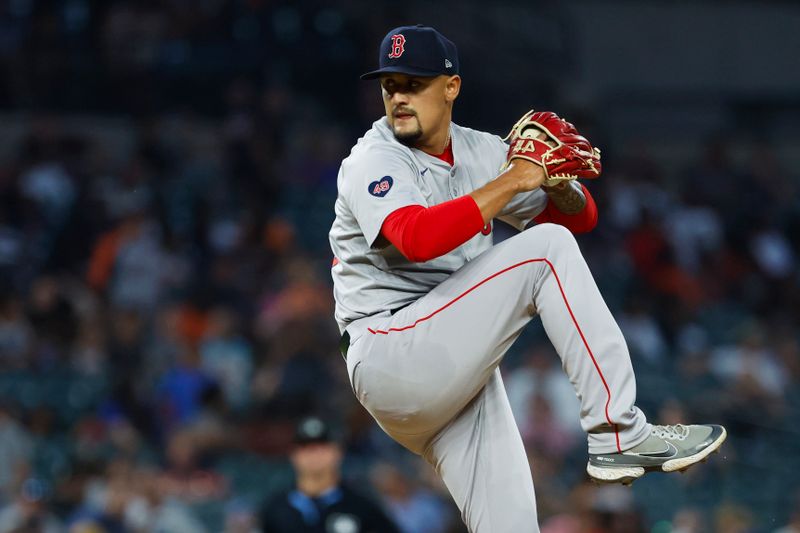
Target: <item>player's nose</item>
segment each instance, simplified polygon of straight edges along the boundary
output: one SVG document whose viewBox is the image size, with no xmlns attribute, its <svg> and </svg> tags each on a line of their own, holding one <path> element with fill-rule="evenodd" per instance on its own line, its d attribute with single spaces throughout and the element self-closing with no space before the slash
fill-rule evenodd
<svg viewBox="0 0 800 533">
<path fill-rule="evenodd" d="M 409 99 L 408 94 L 401 91 L 394 91 L 391 95 L 391 101 L 396 109 L 408 103 Z"/>
</svg>

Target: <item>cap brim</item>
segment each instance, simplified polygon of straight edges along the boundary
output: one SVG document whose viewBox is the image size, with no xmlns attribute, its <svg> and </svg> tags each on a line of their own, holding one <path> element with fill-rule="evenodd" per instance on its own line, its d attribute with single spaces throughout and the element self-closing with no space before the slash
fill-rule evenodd
<svg viewBox="0 0 800 533">
<path fill-rule="evenodd" d="M 386 67 L 360 75 L 360 80 L 370 80 L 378 78 L 383 74 L 398 73 L 414 76 L 429 77 L 435 77 L 441 75 L 448 75 L 445 73 L 436 71 L 432 71 L 424 69 L 416 69 L 409 67 L 398 66 L 396 67 Z"/>
</svg>

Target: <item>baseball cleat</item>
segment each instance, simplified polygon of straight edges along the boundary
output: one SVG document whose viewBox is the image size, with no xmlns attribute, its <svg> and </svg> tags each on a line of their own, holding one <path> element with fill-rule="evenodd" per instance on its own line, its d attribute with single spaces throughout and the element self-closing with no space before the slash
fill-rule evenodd
<svg viewBox="0 0 800 533">
<path fill-rule="evenodd" d="M 593 481 L 600 483 L 620 483 L 628 485 L 648 472 L 671 472 L 678 471 L 683 473 L 690 467 L 699 462 L 705 462 L 709 454 L 716 452 L 728 436 L 724 427 L 717 425 L 679 425 L 653 426 L 650 434 L 645 441 L 630 449 L 620 453 L 598 454 L 590 454 L 587 466 L 587 472 Z"/>
</svg>

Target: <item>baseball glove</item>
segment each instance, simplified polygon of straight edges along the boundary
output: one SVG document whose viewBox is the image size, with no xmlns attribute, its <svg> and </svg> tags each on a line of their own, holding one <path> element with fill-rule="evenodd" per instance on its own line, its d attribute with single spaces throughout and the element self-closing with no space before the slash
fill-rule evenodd
<svg viewBox="0 0 800 533">
<path fill-rule="evenodd" d="M 588 140 L 579 134 L 572 124 L 551 112 L 535 112 L 531 110 L 518 120 L 505 139 L 509 144 L 506 166 L 514 159 L 519 158 L 531 161 L 543 167 L 546 179 L 543 186 L 551 187 L 565 181 L 580 178 L 597 178 L 601 173 L 600 150 L 591 146 Z"/>
</svg>

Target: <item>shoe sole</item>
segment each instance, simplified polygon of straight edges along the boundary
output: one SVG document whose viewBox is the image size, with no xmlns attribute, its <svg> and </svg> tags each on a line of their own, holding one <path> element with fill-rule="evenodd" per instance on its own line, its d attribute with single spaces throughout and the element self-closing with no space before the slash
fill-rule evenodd
<svg viewBox="0 0 800 533">
<path fill-rule="evenodd" d="M 621 483 L 628 486 L 648 472 L 659 471 L 667 473 L 677 471 L 684 472 L 690 467 L 699 462 L 705 462 L 708 456 L 713 453 L 718 453 L 719 448 L 727 437 L 727 432 L 723 426 L 721 435 L 708 446 L 701 451 L 693 455 L 667 461 L 658 466 L 648 467 L 631 466 L 627 467 L 599 467 L 587 462 L 587 471 L 592 481 L 603 484 L 612 483 Z"/>
</svg>

